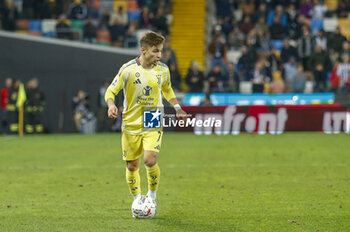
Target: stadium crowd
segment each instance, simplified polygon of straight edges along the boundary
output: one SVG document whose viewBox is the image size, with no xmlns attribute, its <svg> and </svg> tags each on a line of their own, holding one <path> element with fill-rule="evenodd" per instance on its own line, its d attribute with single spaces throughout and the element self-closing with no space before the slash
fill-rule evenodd
<svg viewBox="0 0 350 232">
<path fill-rule="evenodd" d="M 71 40 L 80 40 L 90 43 L 115 46 L 120 47 L 133 48 L 137 47 L 137 38 L 136 31 L 139 29 L 151 29 L 161 33 L 166 36 L 169 32 L 169 23 L 171 7 L 171 0 L 164 0 L 148 1 L 144 0 L 118 1 L 122 4 L 114 4 L 114 1 L 104 0 L 17 0 L 0 0 L 0 13 L 1 23 L 0 28 L 9 31 L 23 30 L 29 32 L 29 34 Z"/>
<path fill-rule="evenodd" d="M 338 18 L 349 17 L 349 1 L 345 0 L 338 1 L 338 8 L 334 10 L 328 10 L 324 2 L 320 0 L 286 1 L 259 1 L 245 0 L 241 1 L 229 0 L 216 0 L 216 22 L 212 29 L 212 40 L 208 46 L 211 62 L 210 71 L 206 77 L 200 72 L 195 75 L 198 65 L 193 64 L 186 78 L 187 83 L 191 92 L 200 92 L 206 79 L 209 83 L 209 92 L 238 92 L 242 81 L 251 82 L 253 92 L 281 93 L 286 92 L 304 92 L 306 87 L 306 80 L 314 82 L 311 91 L 318 92 L 332 91 L 336 93 L 350 93 L 350 64 L 349 60 L 350 52 L 349 41 L 342 33 L 339 26 L 335 25 L 333 29 L 326 31 L 322 29 L 327 16 L 328 22 L 333 20 L 337 22 Z M 232 61 L 230 54 L 238 54 L 236 64 Z"/>
</svg>

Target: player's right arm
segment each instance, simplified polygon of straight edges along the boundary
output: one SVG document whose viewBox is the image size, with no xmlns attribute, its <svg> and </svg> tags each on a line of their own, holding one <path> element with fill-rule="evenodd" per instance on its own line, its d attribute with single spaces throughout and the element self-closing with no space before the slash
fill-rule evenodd
<svg viewBox="0 0 350 232">
<path fill-rule="evenodd" d="M 107 104 L 108 108 L 108 117 L 111 118 L 117 118 L 118 114 L 118 109 L 114 103 L 115 97 L 123 87 L 126 74 L 126 70 L 125 70 L 124 66 L 122 66 L 111 84 L 107 89 L 105 95 L 105 100 Z"/>
</svg>

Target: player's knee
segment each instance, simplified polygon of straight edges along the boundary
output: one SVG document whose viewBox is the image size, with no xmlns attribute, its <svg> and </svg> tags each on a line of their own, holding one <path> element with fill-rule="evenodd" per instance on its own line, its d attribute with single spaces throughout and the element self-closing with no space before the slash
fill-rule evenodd
<svg viewBox="0 0 350 232">
<path fill-rule="evenodd" d="M 136 162 L 128 162 L 127 165 L 127 169 L 130 171 L 135 171 L 139 169 L 139 164 Z"/>
<path fill-rule="evenodd" d="M 155 165 L 157 161 L 155 160 L 157 159 L 145 159 L 144 162 L 146 166 L 151 167 Z"/>
</svg>

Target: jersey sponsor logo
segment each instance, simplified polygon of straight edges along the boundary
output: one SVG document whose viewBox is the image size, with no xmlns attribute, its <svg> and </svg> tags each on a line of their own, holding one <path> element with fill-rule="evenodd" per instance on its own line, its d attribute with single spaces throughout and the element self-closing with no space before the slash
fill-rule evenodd
<svg viewBox="0 0 350 232">
<path fill-rule="evenodd" d="M 136 78 L 140 77 L 140 73 L 138 72 L 136 72 L 135 75 L 135 77 L 138 77 Z"/>
<path fill-rule="evenodd" d="M 148 86 L 146 86 L 145 88 L 144 86 L 143 93 L 145 96 L 149 96 L 152 90 L 152 87 Z"/>
<path fill-rule="evenodd" d="M 141 84 L 141 83 L 140 79 L 136 79 L 133 83 L 134 84 Z"/>
<path fill-rule="evenodd" d="M 126 159 L 127 155 L 127 151 L 125 149 L 123 152 L 123 155 Z"/>
<path fill-rule="evenodd" d="M 160 146 L 158 145 L 153 148 L 159 150 L 160 150 Z"/>
<path fill-rule="evenodd" d="M 161 113 L 158 108 L 156 111 L 144 111 L 143 118 L 143 127 L 146 128 L 160 128 L 161 126 Z"/>
</svg>

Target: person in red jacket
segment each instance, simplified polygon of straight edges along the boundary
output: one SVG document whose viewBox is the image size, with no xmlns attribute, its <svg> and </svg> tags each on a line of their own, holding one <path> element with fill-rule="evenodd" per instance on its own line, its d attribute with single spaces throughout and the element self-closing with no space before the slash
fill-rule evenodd
<svg viewBox="0 0 350 232">
<path fill-rule="evenodd" d="M 12 85 L 12 80 L 11 78 L 7 78 L 5 81 L 5 87 L 1 89 L 0 96 L 0 105 L 1 125 L 0 130 L 3 134 L 4 133 L 8 131 L 8 122 L 7 111 L 8 97 L 8 93 L 9 89 Z"/>
</svg>

